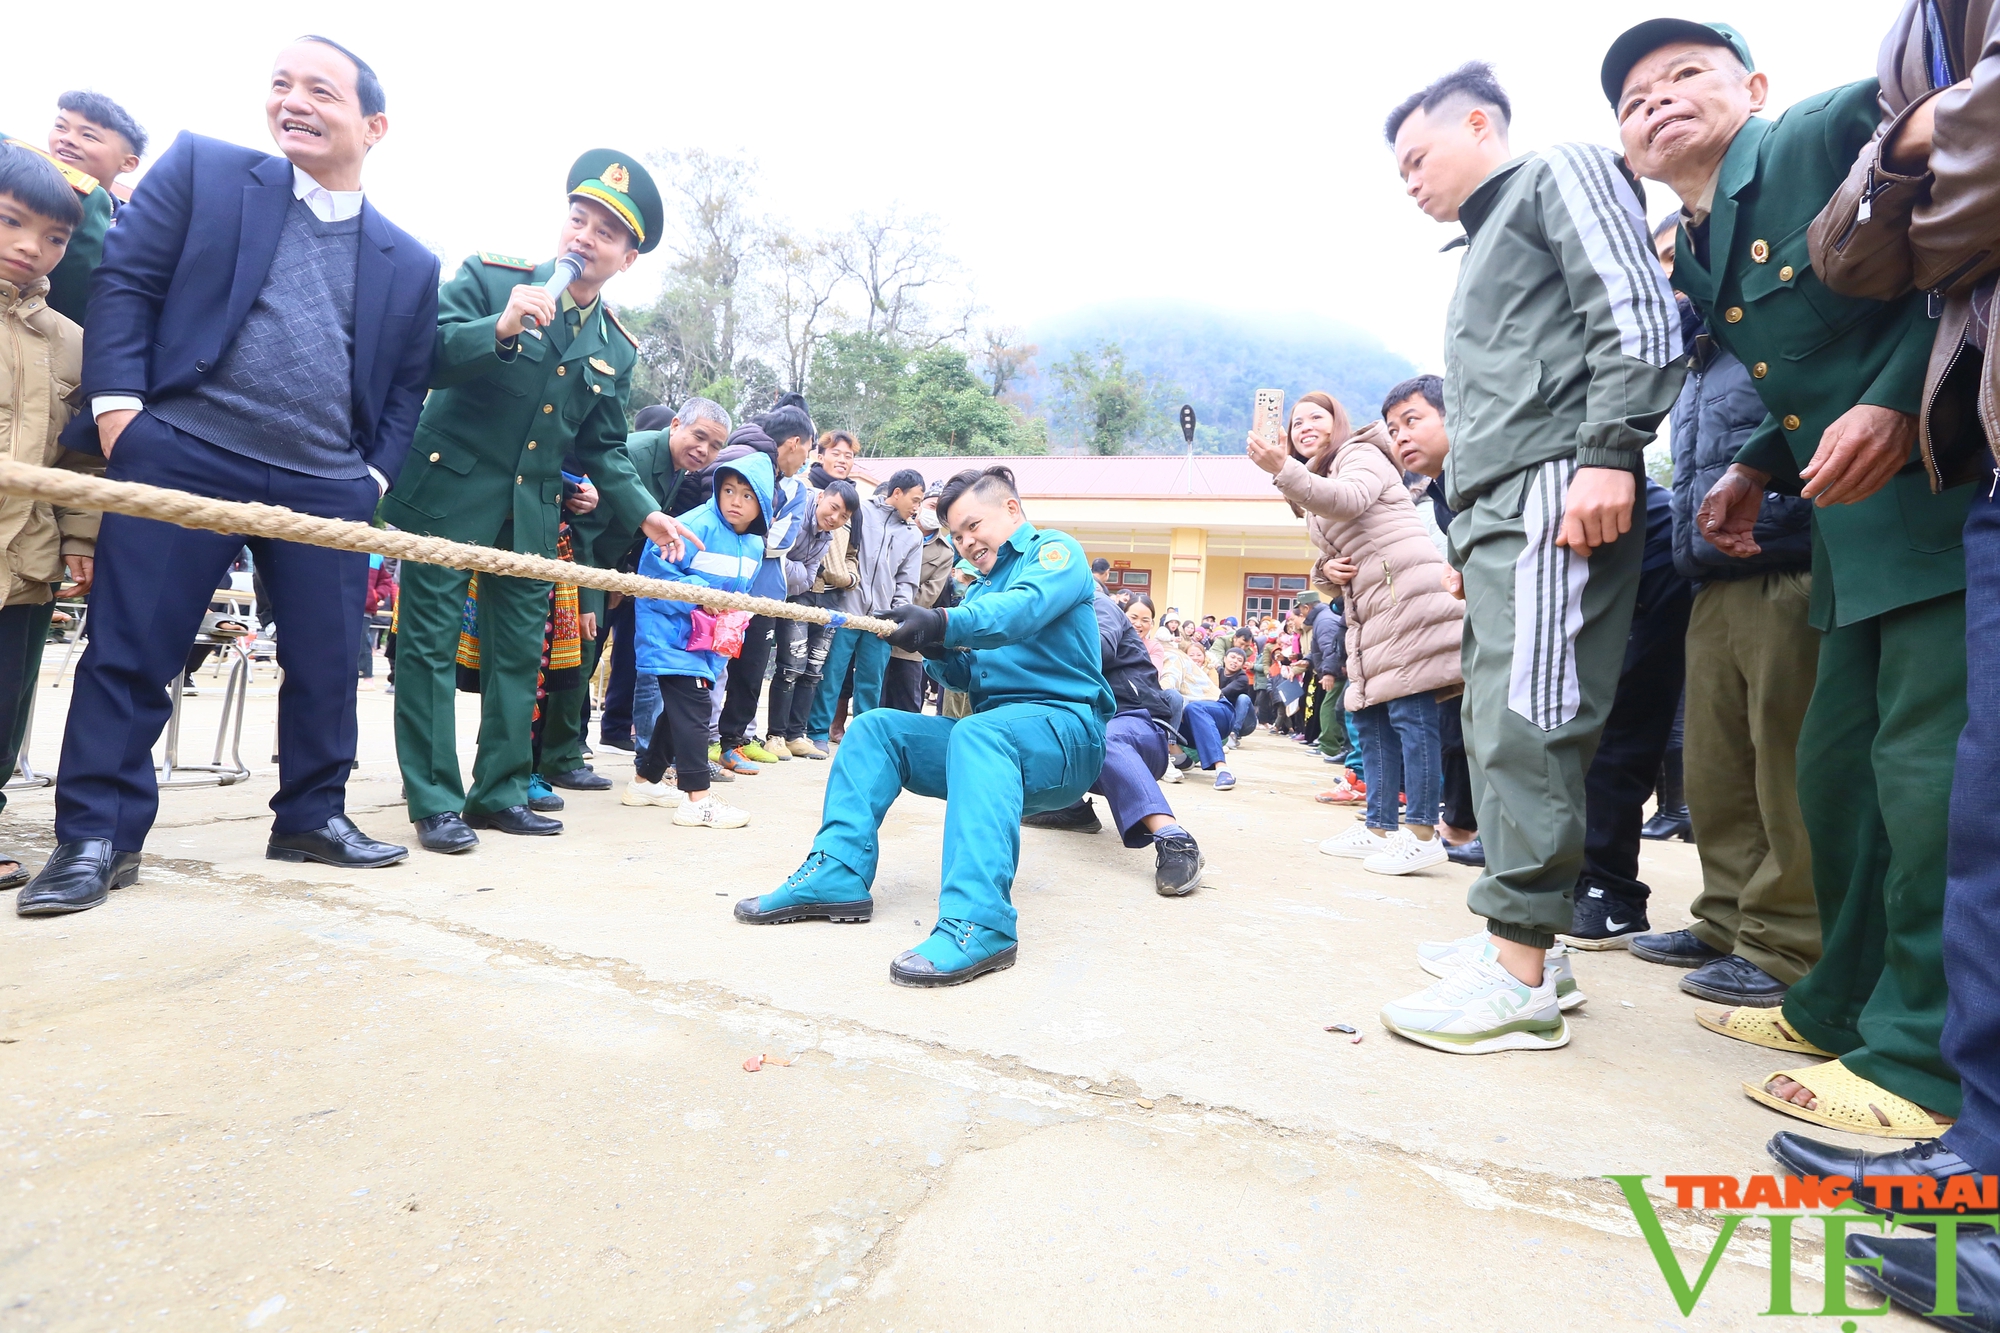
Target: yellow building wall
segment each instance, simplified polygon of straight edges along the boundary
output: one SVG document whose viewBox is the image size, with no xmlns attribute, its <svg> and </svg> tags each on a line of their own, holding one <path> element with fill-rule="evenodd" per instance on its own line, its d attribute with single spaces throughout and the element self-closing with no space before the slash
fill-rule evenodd
<svg viewBox="0 0 2000 1333">
<path fill-rule="evenodd" d="M 1311 562 L 1308 558 L 1286 559 L 1265 556 L 1219 556 L 1212 554 L 1207 558 L 1202 591 L 1202 604 L 1197 614 L 1215 614 L 1218 618 L 1243 615 L 1244 579 L 1248 574 L 1268 574 L 1286 576 L 1310 576 Z"/>
</svg>

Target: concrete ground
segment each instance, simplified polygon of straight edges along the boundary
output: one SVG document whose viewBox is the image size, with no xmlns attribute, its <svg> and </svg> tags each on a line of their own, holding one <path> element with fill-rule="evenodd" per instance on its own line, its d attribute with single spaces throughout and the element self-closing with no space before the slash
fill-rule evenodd
<svg viewBox="0 0 2000 1333">
<path fill-rule="evenodd" d="M 272 765 L 241 785 L 166 792 L 140 883 L 84 915 L 0 923 L 0 1329 L 764 1329 L 807 1321 L 831 1329 L 1769 1329 L 1837 1322 L 1770 1317 L 1769 1239 L 1752 1225 L 1738 1232 L 1691 1316 L 1682 1316 L 1608 1174 L 1769 1172 L 1762 1145 L 1787 1122 L 1738 1090 L 1785 1060 L 1699 1030 L 1673 973 L 1617 952 L 1581 954 L 1575 968 L 1589 997 L 1564 1051 L 1456 1059 L 1389 1037 L 1375 1016 L 1382 1002 L 1425 985 L 1412 946 L 1470 932 L 1460 867 L 1383 879 L 1313 848 L 1354 816 L 1310 800 L 1331 770 L 1289 742 L 1259 734 L 1237 755 L 1238 789 L 1219 794 L 1196 776 L 1167 793 L 1209 859 L 1204 888 L 1180 901 L 1153 894 L 1150 856 L 1100 836 L 1025 830 L 1016 893 L 1024 927 L 1019 966 L 958 989 L 893 988 L 886 965 L 932 924 L 943 804 L 907 795 L 891 812 L 873 923 L 749 929 L 730 919 L 734 900 L 777 884 L 800 860 L 815 829 L 827 765 L 798 759 L 724 789 L 754 820 L 735 833 L 672 828 L 669 813 L 571 793 L 565 834 L 546 840 L 489 835 L 476 852 L 359 874 L 264 860 Z M 413 842 L 399 802 L 387 695 L 366 690 L 350 813 L 372 835 Z M 1692 847 L 1647 844 L 1656 928 L 1682 926 L 1699 877 Z M 10 791 L 5 841 L 36 866 L 53 843 L 51 793 Z M 1709 1215 L 1662 1208 L 1682 1266 L 1696 1276 L 1717 1228 Z M 1819 1228 L 1801 1225 L 1795 1307 L 1821 1309 Z M 268 760 L 274 708 L 267 667 L 251 704 L 245 758 Z M 32 756 L 53 768 L 67 687 L 45 691 Z M 212 735 L 219 688 L 188 702 L 188 752 Z M 600 748 L 597 768 L 622 783 L 631 757 Z M 476 700 L 465 698 L 459 732 L 468 768 Z"/>
</svg>

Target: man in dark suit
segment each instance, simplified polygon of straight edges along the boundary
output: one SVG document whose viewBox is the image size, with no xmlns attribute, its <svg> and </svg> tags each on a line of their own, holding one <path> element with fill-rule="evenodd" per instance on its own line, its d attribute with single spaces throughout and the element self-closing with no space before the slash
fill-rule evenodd
<svg viewBox="0 0 2000 1333">
<path fill-rule="evenodd" d="M 267 120 L 279 157 L 184 133 L 160 159 L 123 212 L 93 280 L 82 378 L 92 410 L 73 421 L 65 444 L 106 454 L 109 477 L 366 522 L 406 456 L 429 378 L 437 308 L 438 259 L 361 198 L 364 156 L 388 129 L 381 86 L 371 68 L 336 43 L 308 36 L 279 53 L 267 97 Z M 59 773 L 56 851 L 16 904 L 23 916 L 86 910 L 134 879 L 158 800 L 150 750 L 171 712 L 167 689 L 242 538 L 107 514 L 100 536 L 90 644 L 78 669 Z M 355 671 L 368 560 L 362 555 L 254 538 L 249 542 L 281 620 L 280 778 L 269 858 L 371 868 L 404 859 L 407 849 L 366 839 L 344 815 L 344 784 L 356 750 Z"/>
</svg>

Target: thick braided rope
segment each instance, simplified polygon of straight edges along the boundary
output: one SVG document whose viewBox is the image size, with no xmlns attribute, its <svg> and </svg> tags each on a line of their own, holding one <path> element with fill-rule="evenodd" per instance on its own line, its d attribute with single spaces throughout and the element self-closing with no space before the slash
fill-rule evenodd
<svg viewBox="0 0 2000 1333">
<path fill-rule="evenodd" d="M 73 509 L 122 514 L 231 535 L 271 538 L 503 576 L 571 584 L 634 596 L 691 602 L 712 608 L 850 628 L 885 636 L 897 627 L 885 620 L 608 570 L 301 513 L 280 506 L 226 501 L 138 483 L 112 481 L 88 474 L 0 461 L 0 493 L 25 496 Z"/>
</svg>

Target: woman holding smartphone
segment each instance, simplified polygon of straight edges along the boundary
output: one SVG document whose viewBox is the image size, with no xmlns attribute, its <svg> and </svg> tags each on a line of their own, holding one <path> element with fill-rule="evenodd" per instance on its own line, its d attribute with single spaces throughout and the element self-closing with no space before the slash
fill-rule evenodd
<svg viewBox="0 0 2000 1333">
<path fill-rule="evenodd" d="M 1320 844 L 1323 853 L 1362 859 L 1366 870 L 1401 875 L 1446 861 L 1445 849 L 1436 835 L 1442 773 L 1437 698 L 1463 690 L 1460 662 L 1463 605 L 1444 590 L 1445 561 L 1430 540 L 1393 456 L 1391 439 L 1379 421 L 1353 435 L 1345 409 L 1324 392 L 1311 392 L 1296 401 L 1282 446 L 1251 434 L 1246 449 L 1295 509 L 1307 515 L 1309 535 L 1321 557 L 1313 581 L 1329 592 L 1341 587 L 1346 597 L 1347 707 L 1355 716 L 1369 769 L 1365 823 Z M 1399 821 L 1398 793 L 1407 798 Z"/>
</svg>

